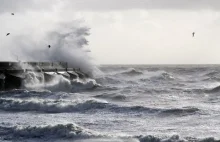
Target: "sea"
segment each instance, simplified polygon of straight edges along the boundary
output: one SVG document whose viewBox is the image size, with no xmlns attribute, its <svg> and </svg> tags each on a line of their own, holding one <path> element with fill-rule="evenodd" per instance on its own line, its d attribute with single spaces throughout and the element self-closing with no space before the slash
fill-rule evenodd
<svg viewBox="0 0 220 142">
<path fill-rule="evenodd" d="M 16 141 L 23 142 L 39 142 L 43 141 L 56 142 L 151 142 L 220 142 L 220 65 L 103 65 L 99 67 L 100 73 L 89 79 L 82 80 L 78 79 L 70 81 L 60 77 L 50 84 L 38 85 L 34 82 L 24 85 L 23 89 L 18 89 L 0 92 L 0 142 L 12 142 Z"/>
</svg>

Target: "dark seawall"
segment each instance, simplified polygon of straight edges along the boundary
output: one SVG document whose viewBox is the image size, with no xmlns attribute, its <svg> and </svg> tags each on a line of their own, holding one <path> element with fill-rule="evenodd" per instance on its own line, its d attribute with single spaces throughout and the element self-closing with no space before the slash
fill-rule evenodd
<svg viewBox="0 0 220 142">
<path fill-rule="evenodd" d="M 42 83 L 46 83 L 52 81 L 57 75 L 61 75 L 67 79 L 71 80 L 79 78 L 82 79 L 86 78 L 89 76 L 87 74 L 82 72 L 78 67 L 78 69 L 74 68 L 68 68 L 68 63 L 66 62 L 0 62 L 0 90 L 20 89 L 22 86 L 23 81 L 31 74 L 29 73 L 34 73 L 35 77 Z"/>
</svg>

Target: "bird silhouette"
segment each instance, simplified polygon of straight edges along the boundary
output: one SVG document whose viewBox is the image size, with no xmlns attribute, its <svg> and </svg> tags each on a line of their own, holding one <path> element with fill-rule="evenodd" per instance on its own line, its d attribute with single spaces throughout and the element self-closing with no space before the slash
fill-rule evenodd
<svg viewBox="0 0 220 142">
<path fill-rule="evenodd" d="M 193 38 L 195 36 L 195 32 L 193 32 L 192 35 Z"/>
<path fill-rule="evenodd" d="M 14 15 L 14 13 L 11 13 L 11 15 Z"/>
<path fill-rule="evenodd" d="M 6 36 L 10 35 L 10 33 L 7 33 Z"/>
<path fill-rule="evenodd" d="M 48 48 L 52 47 L 50 46 L 52 45 L 48 45 Z"/>
</svg>

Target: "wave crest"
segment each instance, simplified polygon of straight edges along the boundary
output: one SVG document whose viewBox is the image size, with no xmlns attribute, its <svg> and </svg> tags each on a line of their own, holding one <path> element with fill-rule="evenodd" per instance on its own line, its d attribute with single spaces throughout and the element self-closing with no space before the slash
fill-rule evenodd
<svg viewBox="0 0 220 142">
<path fill-rule="evenodd" d="M 52 125 L 46 126 L 36 126 L 20 127 L 14 126 L 16 127 L 0 127 L 1 130 L 0 135 L 6 136 L 7 137 L 3 139 L 16 139 L 21 138 L 25 139 L 32 138 L 46 138 L 44 137 L 53 138 L 71 138 L 75 139 L 84 138 L 88 138 L 94 136 L 90 131 L 78 126 L 74 124 L 67 124 L 65 125 L 61 124 L 57 124 L 59 125 L 51 126 Z"/>
<path fill-rule="evenodd" d="M 206 89 L 205 92 L 208 93 L 216 93 L 220 92 L 220 85 L 215 87 L 214 87 L 210 89 Z"/>
<path fill-rule="evenodd" d="M 119 75 L 132 76 L 136 76 L 141 75 L 144 73 L 141 71 L 135 69 L 135 68 L 131 68 L 117 73 L 114 75 Z"/>
<path fill-rule="evenodd" d="M 151 80 L 174 80 L 175 78 L 173 75 L 166 72 L 160 72 L 154 76 L 150 77 Z"/>
<path fill-rule="evenodd" d="M 109 111 L 115 113 L 147 113 L 156 114 L 166 116 L 173 115 L 178 116 L 187 115 L 191 115 L 196 113 L 200 111 L 198 108 L 189 107 L 179 108 L 163 109 L 165 108 L 152 108 L 141 106 L 122 106 L 114 104 L 108 103 L 107 101 L 97 100 L 88 100 L 80 102 L 76 102 L 59 100 L 49 100 L 45 101 L 41 100 L 29 100 L 11 99 L 7 98 L 9 99 L 0 99 L 0 109 L 6 111 L 36 111 L 48 113 L 53 113 L 74 112 L 79 112 L 81 113 L 99 111 L 97 110 Z"/>
<path fill-rule="evenodd" d="M 190 92 L 197 93 L 219 93 L 220 91 L 220 85 L 217 86 L 212 88 L 207 88 L 193 89 L 188 89 L 183 92 L 185 92 L 190 93 L 188 92 L 192 93 Z"/>
<path fill-rule="evenodd" d="M 27 100 L 15 99 L 11 99 L 7 98 L 9 99 L 0 99 L 0 109 L 7 111 L 37 111 L 51 113 L 73 112 L 81 112 L 93 110 L 98 109 L 102 109 L 106 107 L 107 102 L 100 101 L 96 100 L 88 100 L 84 102 L 68 102 L 61 100 L 49 100 L 45 101 L 41 100 L 33 100 L 35 99 Z"/>
<path fill-rule="evenodd" d="M 150 135 L 146 136 L 138 136 L 135 138 L 139 139 L 140 142 L 218 142 L 220 141 L 212 137 L 200 139 L 188 137 L 186 138 L 182 138 L 178 135 L 174 135 L 168 138 L 161 138 Z"/>
</svg>

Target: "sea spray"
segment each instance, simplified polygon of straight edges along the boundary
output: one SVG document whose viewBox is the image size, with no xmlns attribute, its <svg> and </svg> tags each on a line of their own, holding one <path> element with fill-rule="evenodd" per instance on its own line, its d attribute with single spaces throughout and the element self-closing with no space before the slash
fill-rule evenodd
<svg viewBox="0 0 220 142">
<path fill-rule="evenodd" d="M 27 9 L 25 5 L 20 5 L 25 9 L 17 9 L 18 11 L 22 10 L 22 13 L 17 13 L 13 16 L 12 16 L 0 11 L 0 15 L 1 25 L 0 30 L 4 33 L 6 29 L 12 34 L 8 37 L 1 37 L 1 55 L 0 60 L 5 61 L 47 61 L 52 62 L 56 61 L 63 62 L 68 62 L 69 67 L 80 68 L 84 72 L 90 75 L 97 74 L 96 72 L 99 71 L 94 60 L 93 61 L 92 53 L 88 46 L 88 42 L 86 38 L 90 33 L 88 28 L 85 24 L 82 19 L 77 19 L 73 17 L 71 21 L 63 18 L 62 14 L 66 14 L 62 10 L 62 6 L 65 2 L 58 1 L 54 1 L 49 6 L 49 2 L 39 1 L 40 2 L 31 1 L 30 7 L 34 9 Z M 43 6 L 48 5 L 48 7 L 43 13 L 39 12 L 36 12 L 34 7 Z M 5 2 L 6 5 L 11 3 Z M 36 5 L 32 3 L 37 3 Z M 47 46 L 50 45 L 50 48 Z"/>
<path fill-rule="evenodd" d="M 34 72 L 28 72 L 26 75 L 25 79 L 23 81 L 23 87 L 24 89 L 35 90 L 49 90 L 54 92 L 59 91 L 72 92 L 76 92 L 97 88 L 95 87 L 100 87 L 101 85 L 97 83 L 96 82 L 94 79 L 90 78 L 81 79 L 78 77 L 75 79 L 71 80 L 66 78 L 61 75 L 55 73 L 53 74 L 53 78 L 51 81 L 47 82 L 44 81 L 44 73 L 42 72 L 38 73 Z"/>
<path fill-rule="evenodd" d="M 62 124 L 58 124 L 58 125 L 51 126 L 53 125 L 43 126 L 36 126 L 18 127 L 19 126 L 13 127 L 8 127 L 10 128 L 4 127 L 0 127 L 0 129 L 4 131 L 3 133 L 1 130 L 0 135 L 5 135 L 5 138 L 3 139 L 21 139 L 39 138 L 43 138 L 47 137 L 51 139 L 62 138 L 68 138 L 75 139 L 84 138 L 95 137 L 95 135 L 93 136 L 92 132 L 76 125 L 77 124 L 65 124 L 67 125 Z"/>
</svg>

